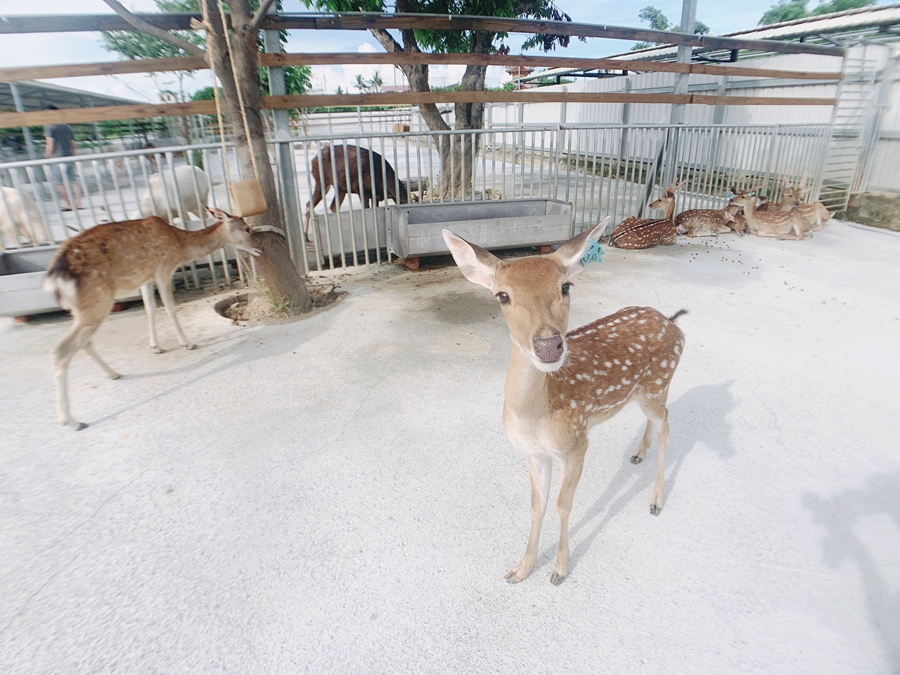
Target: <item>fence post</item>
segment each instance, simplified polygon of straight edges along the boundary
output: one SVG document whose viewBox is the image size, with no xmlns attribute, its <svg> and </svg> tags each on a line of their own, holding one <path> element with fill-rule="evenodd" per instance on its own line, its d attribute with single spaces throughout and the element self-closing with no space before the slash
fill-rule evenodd
<svg viewBox="0 0 900 675">
<path fill-rule="evenodd" d="M 277 143 L 275 147 L 281 198 L 284 209 L 284 223 L 289 246 L 295 265 L 301 270 L 306 250 L 300 224 L 301 215 L 296 182 L 296 175 L 292 147 L 290 141 L 290 119 L 288 110 L 274 110 L 274 130 Z M 269 92 L 271 96 L 286 95 L 283 67 L 269 67 L 268 71 L 269 79 Z M 266 53 L 276 53 L 282 51 L 278 30 L 265 30 L 264 35 L 264 48 Z M 278 14 L 277 6 L 273 4 L 269 10 L 268 14 Z"/>
<path fill-rule="evenodd" d="M 564 127 L 566 123 L 567 113 L 567 103 L 564 101 L 560 103 L 560 118 L 559 120 L 560 130 L 559 140 L 561 148 L 565 144 L 566 136 L 566 131 Z M 563 93 L 567 92 L 567 87 L 561 87 Z M 543 157 L 542 155 L 541 161 L 543 161 Z M 568 155 L 566 159 L 568 163 Z"/>
</svg>

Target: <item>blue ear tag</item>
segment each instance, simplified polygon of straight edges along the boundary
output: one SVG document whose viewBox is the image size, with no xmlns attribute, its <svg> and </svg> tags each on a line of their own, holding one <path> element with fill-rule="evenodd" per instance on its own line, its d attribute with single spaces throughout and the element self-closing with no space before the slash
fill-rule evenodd
<svg viewBox="0 0 900 675">
<path fill-rule="evenodd" d="M 596 241 L 590 240 L 589 245 L 582 258 L 582 262 L 583 266 L 587 266 L 590 262 L 602 262 L 602 256 L 605 252 L 603 248 Z"/>
</svg>

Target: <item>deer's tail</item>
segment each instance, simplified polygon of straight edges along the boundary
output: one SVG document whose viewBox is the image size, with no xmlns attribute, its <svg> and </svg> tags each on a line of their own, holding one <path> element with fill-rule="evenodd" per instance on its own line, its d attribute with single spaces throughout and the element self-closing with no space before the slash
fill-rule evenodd
<svg viewBox="0 0 900 675">
<path fill-rule="evenodd" d="M 680 309 L 674 314 L 670 317 L 669 318 L 670 321 L 675 322 L 679 317 L 688 313 L 688 310 L 684 309 Z"/>
</svg>

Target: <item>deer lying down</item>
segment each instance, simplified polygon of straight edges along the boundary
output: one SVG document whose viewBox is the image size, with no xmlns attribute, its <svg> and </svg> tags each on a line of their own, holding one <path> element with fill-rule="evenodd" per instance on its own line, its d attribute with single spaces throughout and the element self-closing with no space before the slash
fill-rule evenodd
<svg viewBox="0 0 900 675">
<path fill-rule="evenodd" d="M 638 219 L 632 216 L 622 221 L 611 233 L 609 241 L 610 245 L 618 248 L 631 249 L 644 249 L 654 247 L 658 245 L 671 245 L 675 244 L 677 237 L 676 225 L 673 219 L 675 204 L 674 194 L 687 180 L 680 182 L 674 181 L 665 191 L 661 197 L 647 206 L 652 210 L 662 210 L 666 213 L 663 219 Z"/>
<path fill-rule="evenodd" d="M 583 269 L 583 257 L 603 229 L 605 222 L 561 245 L 553 254 L 506 261 L 444 229 L 443 236 L 458 266 L 469 280 L 488 289 L 496 296 L 509 328 L 512 346 L 505 388 L 503 423 L 508 439 L 527 456 L 531 482 L 531 530 L 523 560 L 505 577 L 516 583 L 526 578 L 536 563 L 542 522 L 549 502 L 553 457 L 562 462 L 561 486 L 557 506 L 560 522 L 560 535 L 555 567 L 550 581 L 555 583 L 567 575 L 569 558 L 568 520 L 588 445 L 588 429 L 613 417 L 630 401 L 637 401 L 648 418 L 644 434 L 631 461 L 640 464 L 650 444 L 653 425 L 659 425 L 659 450 L 656 479 L 651 500 L 651 514 L 658 515 L 664 502 L 664 453 L 668 439 L 667 400 L 669 387 L 684 346 L 684 335 L 673 322 L 684 310 L 669 319 L 652 308 L 630 307 L 568 333 L 571 279 Z"/>
<path fill-rule="evenodd" d="M 154 320 L 155 301 L 150 284 L 155 281 L 180 343 L 189 350 L 194 348 L 184 334 L 176 318 L 171 281 L 174 270 L 189 261 L 206 255 L 228 244 L 258 256 L 251 230 L 243 220 L 216 209 L 209 210 L 218 222 L 202 230 L 190 232 L 174 228 L 155 216 L 139 220 L 102 224 L 85 231 L 63 243 L 50 263 L 43 285 L 44 290 L 55 295 L 58 304 L 72 313 L 74 325 L 53 351 L 59 421 L 79 431 L 88 425 L 74 420 L 70 414 L 67 387 L 67 370 L 72 357 L 82 347 L 112 380 L 121 377 L 100 358 L 92 346 L 91 338 L 112 309 L 116 295 L 140 287 L 149 323 L 151 349 L 158 352 Z"/>
</svg>

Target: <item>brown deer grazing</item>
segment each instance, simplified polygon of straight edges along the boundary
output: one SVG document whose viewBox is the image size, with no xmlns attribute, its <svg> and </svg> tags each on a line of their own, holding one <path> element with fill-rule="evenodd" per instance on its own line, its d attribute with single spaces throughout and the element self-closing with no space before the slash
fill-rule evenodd
<svg viewBox="0 0 900 675">
<path fill-rule="evenodd" d="M 378 152 L 348 144 L 322 148 L 310 163 L 310 174 L 314 182 L 313 194 L 308 204 L 304 222 L 304 233 L 308 239 L 309 225 L 314 207 L 323 200 L 329 189 L 335 187 L 336 193 L 331 207 L 332 213 L 337 211 L 345 196 L 355 193 L 359 196 L 365 208 L 389 198 L 398 204 L 409 203 L 409 195 L 403 182 L 398 182 L 393 168 Z M 332 149 L 335 157 L 332 164 Z M 335 173 L 338 178 L 335 186 Z M 347 183 L 348 171 L 350 184 Z"/>
<path fill-rule="evenodd" d="M 60 307 L 71 311 L 74 321 L 71 329 L 53 351 L 59 421 L 79 431 L 88 425 L 74 420 L 70 414 L 67 387 L 67 370 L 72 357 L 82 347 L 112 380 L 120 377 L 100 357 L 92 347 L 91 338 L 112 309 L 116 295 L 140 287 L 149 322 L 151 348 L 157 351 L 154 317 L 155 299 L 152 293 L 152 281 L 156 282 L 165 307 L 181 344 L 188 349 L 194 348 L 184 334 L 176 318 L 171 279 L 176 268 L 191 260 L 203 257 L 228 244 L 258 256 L 251 230 L 243 220 L 216 209 L 209 210 L 218 222 L 200 231 L 185 231 L 172 227 L 156 216 L 138 220 L 102 224 L 87 230 L 63 243 L 51 261 L 43 285 L 44 290 L 54 295 Z"/>
<path fill-rule="evenodd" d="M 626 249 L 644 249 L 654 247 L 658 245 L 673 245 L 678 235 L 673 217 L 675 205 L 674 194 L 687 180 L 680 183 L 674 182 L 666 189 L 662 197 L 649 204 L 648 208 L 665 211 L 665 217 L 660 219 L 638 219 L 632 216 L 622 221 L 612 232 L 609 242 L 611 246 Z"/>
<path fill-rule="evenodd" d="M 670 384 L 684 346 L 684 335 L 673 322 L 684 310 L 668 319 L 653 308 L 629 307 L 568 333 L 571 279 L 583 269 L 583 257 L 604 227 L 602 223 L 565 243 L 551 254 L 506 261 L 444 229 L 443 236 L 458 266 L 469 280 L 490 290 L 497 298 L 509 328 L 512 346 L 505 387 L 503 422 L 508 439 L 527 456 L 531 485 L 531 530 L 523 560 L 505 577 L 516 583 L 526 578 L 536 563 L 542 522 L 549 502 L 553 457 L 562 462 L 561 486 L 557 506 L 561 526 L 552 584 L 567 576 L 569 558 L 568 521 L 588 445 L 588 429 L 613 417 L 630 401 L 637 401 L 648 418 L 644 433 L 631 462 L 641 463 L 650 444 L 653 425 L 659 426 L 659 454 L 650 512 L 658 516 L 664 502 L 664 453 L 668 439 L 667 398 Z"/>
</svg>

